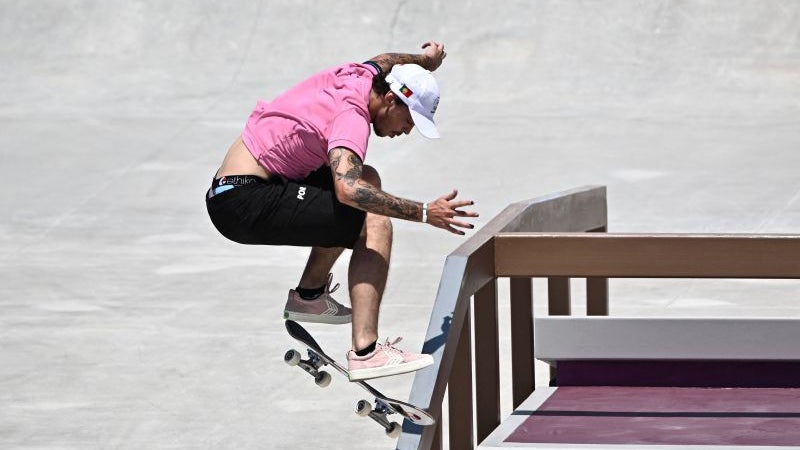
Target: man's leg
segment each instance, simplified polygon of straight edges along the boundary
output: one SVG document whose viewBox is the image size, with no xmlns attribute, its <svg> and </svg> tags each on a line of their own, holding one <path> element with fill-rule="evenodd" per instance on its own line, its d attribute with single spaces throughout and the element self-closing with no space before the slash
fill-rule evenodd
<svg viewBox="0 0 800 450">
<path fill-rule="evenodd" d="M 335 248 L 313 247 L 311 251 L 303 274 L 298 285 L 299 288 L 306 289 L 314 289 L 325 285 L 328 280 L 328 275 L 336 261 L 343 252 L 344 248 Z"/>
<path fill-rule="evenodd" d="M 376 342 L 378 335 L 379 310 L 387 279 L 390 262 L 393 233 L 392 224 L 388 217 L 367 213 L 361 234 L 353 249 L 348 272 L 349 287 L 352 306 L 352 342 L 354 350 L 362 350 Z M 381 180 L 376 170 L 370 166 L 364 166 L 363 178 L 377 187 L 381 188 Z"/>
<path fill-rule="evenodd" d="M 388 274 L 392 240 L 392 226 L 389 218 L 368 213 L 366 219 L 363 232 L 353 249 L 348 273 L 349 287 L 352 306 L 352 341 L 354 350 L 363 350 L 378 340 L 378 330 L 379 310 Z"/>
<path fill-rule="evenodd" d="M 388 275 L 393 237 L 392 224 L 388 217 L 368 213 L 360 236 L 354 246 L 349 268 L 349 283 L 352 307 L 352 340 L 353 350 L 347 353 L 349 378 L 353 381 L 393 375 L 418 370 L 433 364 L 432 355 L 418 354 L 399 350 L 394 346 L 398 341 L 381 344 L 376 342 L 378 337 L 379 310 Z M 364 166 L 363 178 L 380 188 L 380 179 L 376 171 L 369 166 Z"/>
<path fill-rule="evenodd" d="M 331 291 L 335 291 L 338 285 L 331 290 L 329 275 L 333 265 L 343 250 L 342 248 L 334 248 L 312 247 L 303 275 L 297 288 L 290 290 L 284 310 L 284 318 L 298 321 L 334 324 L 346 324 L 352 321 L 351 310 L 338 302 L 330 296 Z"/>
</svg>

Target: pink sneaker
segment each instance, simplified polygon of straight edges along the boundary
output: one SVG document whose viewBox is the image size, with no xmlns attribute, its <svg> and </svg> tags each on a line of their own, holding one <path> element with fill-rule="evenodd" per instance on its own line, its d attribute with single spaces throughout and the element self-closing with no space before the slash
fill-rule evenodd
<svg viewBox="0 0 800 450">
<path fill-rule="evenodd" d="M 284 312 L 284 319 L 288 319 L 300 322 L 307 322 L 331 324 L 346 324 L 351 322 L 352 318 L 351 309 L 339 303 L 329 295 L 338 289 L 339 285 L 338 283 L 331 289 L 332 278 L 332 274 L 328 274 L 328 281 L 324 293 L 314 300 L 303 300 L 295 290 L 290 290 Z"/>
<path fill-rule="evenodd" d="M 403 339 L 398 337 L 394 342 L 387 341 L 383 344 L 377 344 L 375 351 L 363 357 L 357 356 L 354 350 L 349 351 L 347 355 L 349 377 L 350 381 L 354 381 L 395 375 L 415 371 L 431 365 L 433 361 L 433 356 L 426 354 L 417 354 L 405 352 L 393 346 Z"/>
</svg>

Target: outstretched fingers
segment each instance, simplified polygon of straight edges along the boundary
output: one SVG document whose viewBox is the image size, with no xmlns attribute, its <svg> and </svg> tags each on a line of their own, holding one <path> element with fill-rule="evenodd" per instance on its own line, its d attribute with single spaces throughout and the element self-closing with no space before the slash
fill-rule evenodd
<svg viewBox="0 0 800 450">
<path fill-rule="evenodd" d="M 450 201 L 449 203 L 450 207 L 454 210 L 456 214 L 460 215 L 465 214 L 473 214 L 458 209 L 461 208 L 474 205 L 474 201 L 468 200 L 466 201 L 462 200 L 459 201 Z"/>
<path fill-rule="evenodd" d="M 474 229 L 474 225 L 469 223 L 459 221 L 451 219 L 449 222 L 451 226 L 468 229 Z"/>
<path fill-rule="evenodd" d="M 443 196 L 441 198 L 449 202 L 450 201 L 452 201 L 458 194 L 458 193 L 457 189 L 452 190 L 450 193 Z"/>
<path fill-rule="evenodd" d="M 452 209 L 455 215 L 463 217 L 479 217 L 478 213 L 473 211 L 465 211 L 458 208 L 473 206 L 475 201 L 469 200 L 454 200 L 455 195 L 453 197 L 448 199 L 450 208 Z M 455 190 L 451 193 L 453 194 L 457 194 L 457 190 Z"/>
<path fill-rule="evenodd" d="M 479 217 L 479 214 L 477 212 L 471 211 L 456 210 L 456 215 L 464 217 L 471 217 L 476 218 L 474 217 Z"/>
<path fill-rule="evenodd" d="M 460 209 L 474 205 L 474 201 L 470 200 L 454 200 L 459 192 L 455 189 L 449 193 L 444 195 L 439 198 L 429 206 L 428 220 L 431 225 L 442 228 L 455 234 L 466 235 L 461 229 L 474 229 L 474 225 L 464 221 L 463 218 L 471 218 L 479 216 L 477 212 Z"/>
<path fill-rule="evenodd" d="M 478 217 L 478 214 L 476 212 L 459 210 L 454 208 L 453 211 L 453 215 L 447 221 L 451 227 L 457 227 L 467 229 L 474 229 L 474 225 L 463 221 L 459 219 L 467 217 Z M 465 234 L 464 232 L 459 230 L 459 234 Z M 475 203 L 470 201 L 468 204 L 473 204 Z M 460 217 L 457 220 L 456 217 Z"/>
</svg>

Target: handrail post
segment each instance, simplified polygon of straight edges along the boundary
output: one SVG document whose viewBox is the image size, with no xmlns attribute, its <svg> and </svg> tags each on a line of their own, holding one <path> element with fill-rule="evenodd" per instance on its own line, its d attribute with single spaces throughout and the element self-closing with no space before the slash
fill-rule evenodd
<svg viewBox="0 0 800 450">
<path fill-rule="evenodd" d="M 607 316 L 609 313 L 609 301 L 608 278 L 594 277 L 588 277 L 586 280 L 586 307 L 588 316 Z M 589 231 L 592 232 L 603 233 L 607 232 L 607 226 Z"/>
<path fill-rule="evenodd" d="M 449 379 L 448 388 L 449 414 L 449 443 L 451 449 L 459 449 L 470 450 L 474 448 L 473 384 L 472 365 L 471 312 L 467 311 L 463 324 L 454 358 L 451 375 Z"/>
<path fill-rule="evenodd" d="M 511 277 L 510 282 L 510 307 L 512 382 L 512 394 L 513 408 L 515 409 L 535 390 L 535 362 L 533 355 L 534 336 L 533 331 L 533 291 L 532 278 L 522 277 Z"/>
<path fill-rule="evenodd" d="M 548 309 L 549 315 L 571 315 L 571 303 L 570 278 L 566 277 L 550 277 L 548 280 Z"/>
<path fill-rule="evenodd" d="M 477 443 L 482 442 L 501 422 L 500 396 L 500 384 L 499 363 L 500 359 L 499 346 L 497 287 L 496 279 L 492 279 L 482 288 L 476 292 L 473 303 L 475 328 L 475 383 L 480 388 L 475 391 L 476 401 Z"/>
<path fill-rule="evenodd" d="M 608 278 L 592 277 L 588 277 L 586 280 L 587 315 L 592 316 L 606 316 L 609 314 L 608 291 Z"/>
<path fill-rule="evenodd" d="M 433 440 L 429 449 L 432 450 L 442 450 L 442 444 L 443 446 L 442 440 L 443 424 L 441 420 L 438 420 L 435 426 L 436 428 Z"/>
</svg>

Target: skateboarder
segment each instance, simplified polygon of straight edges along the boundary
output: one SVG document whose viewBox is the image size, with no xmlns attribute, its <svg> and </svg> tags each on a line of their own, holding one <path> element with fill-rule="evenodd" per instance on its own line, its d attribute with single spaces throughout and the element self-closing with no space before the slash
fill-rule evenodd
<svg viewBox="0 0 800 450">
<path fill-rule="evenodd" d="M 463 236 L 462 228 L 474 228 L 463 220 L 478 214 L 460 209 L 474 202 L 456 199 L 456 190 L 427 203 L 400 198 L 382 191 L 381 180 L 375 168 L 364 164 L 371 124 L 375 135 L 389 138 L 408 133 L 415 127 L 426 137 L 439 138 L 433 119 L 439 100 L 439 88 L 431 72 L 439 67 L 446 56 L 443 44 L 430 41 L 422 45 L 423 54 L 381 54 L 362 64 L 349 63 L 319 72 L 275 98 L 272 102 L 259 101 L 240 136 L 229 149 L 206 195 L 207 209 L 214 226 L 226 238 L 243 244 L 311 246 L 310 255 L 297 287 L 289 291 L 284 317 L 291 320 L 337 324 L 352 323 L 352 348 L 347 355 L 352 380 L 392 375 L 417 370 L 432 363 L 430 355 L 415 354 L 397 349 L 396 342 L 377 343 L 379 309 L 388 273 L 392 241 L 391 217 L 425 223 Z M 349 291 L 352 310 L 333 299 L 331 268 L 346 247 L 352 249 L 348 273 Z"/>
</svg>

